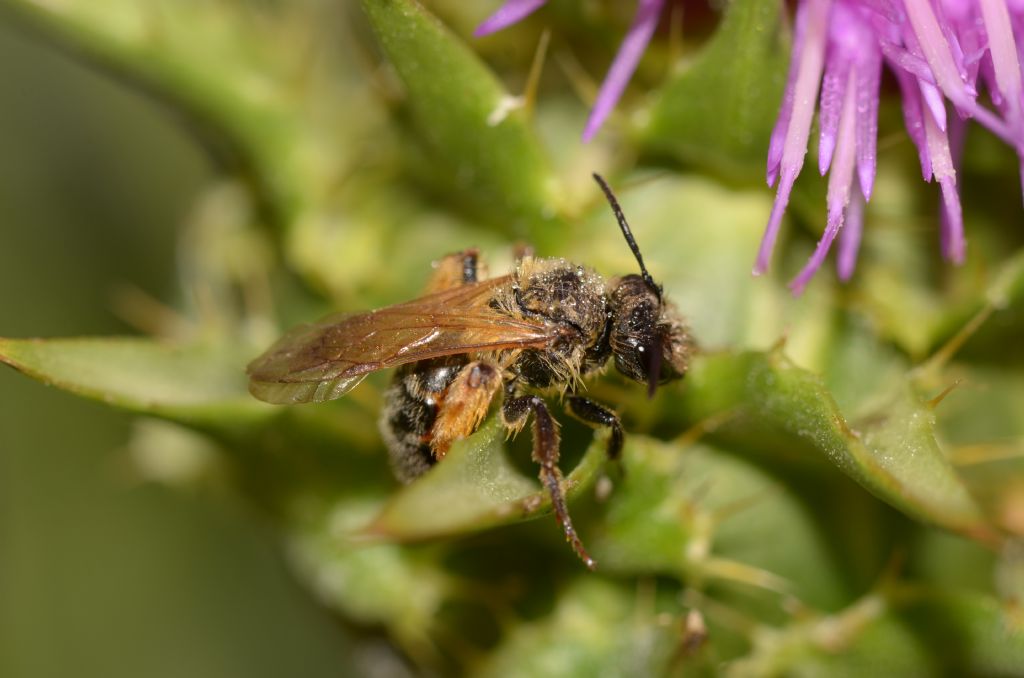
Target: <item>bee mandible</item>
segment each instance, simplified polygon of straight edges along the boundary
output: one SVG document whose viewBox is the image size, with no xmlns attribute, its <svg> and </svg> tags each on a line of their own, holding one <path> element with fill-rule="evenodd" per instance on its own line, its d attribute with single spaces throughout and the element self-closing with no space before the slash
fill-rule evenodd
<svg viewBox="0 0 1024 678">
<path fill-rule="evenodd" d="M 567 411 L 590 427 L 608 427 L 607 457 L 618 460 L 623 447 L 623 430 L 617 413 L 581 394 L 582 380 L 600 373 L 611 358 L 618 371 L 654 391 L 656 386 L 684 377 L 693 345 L 687 326 L 650 275 L 621 208 L 605 180 L 595 174 L 641 271 L 608 281 L 593 270 L 559 258 L 522 257 L 509 275 L 485 279 L 476 249 L 445 256 L 437 265 L 425 297 L 365 313 L 335 315 L 292 330 L 248 366 L 250 392 L 262 401 L 283 404 L 327 401 L 344 395 L 372 371 L 399 367 L 385 395 L 380 427 L 397 478 L 409 483 L 444 458 L 452 443 L 477 431 L 497 393 L 502 393 L 501 422 L 515 435 L 533 414 L 533 460 L 540 465 L 539 479 L 551 498 L 554 513 L 573 549 L 591 570 L 595 565 L 573 526 L 564 498 L 559 460 L 559 428 L 543 396 L 561 392 Z"/>
</svg>

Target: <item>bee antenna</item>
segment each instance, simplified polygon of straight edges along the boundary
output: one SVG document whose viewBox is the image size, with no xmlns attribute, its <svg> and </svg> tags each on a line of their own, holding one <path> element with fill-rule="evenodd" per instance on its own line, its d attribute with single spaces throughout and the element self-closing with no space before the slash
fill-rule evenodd
<svg viewBox="0 0 1024 678">
<path fill-rule="evenodd" d="M 619 203 L 605 180 L 598 173 L 593 173 L 593 177 L 604 193 L 614 213 L 623 234 L 640 267 L 642 278 L 649 288 L 661 299 L 661 288 L 656 284 L 646 268 L 638 246 Z"/>
</svg>

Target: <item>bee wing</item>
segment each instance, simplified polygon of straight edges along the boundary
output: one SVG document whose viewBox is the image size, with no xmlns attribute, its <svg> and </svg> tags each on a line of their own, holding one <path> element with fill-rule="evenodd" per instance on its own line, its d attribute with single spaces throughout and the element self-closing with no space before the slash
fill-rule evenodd
<svg viewBox="0 0 1024 678">
<path fill-rule="evenodd" d="M 325 401 L 343 396 L 370 372 L 426 359 L 473 352 L 545 347 L 557 336 L 558 330 L 534 319 L 509 317 L 488 306 L 497 288 L 510 282 L 509 275 L 440 291 L 409 302 L 361 314 L 329 316 L 318 323 L 296 327 L 248 366 L 250 392 L 260 400 L 281 404 Z"/>
</svg>

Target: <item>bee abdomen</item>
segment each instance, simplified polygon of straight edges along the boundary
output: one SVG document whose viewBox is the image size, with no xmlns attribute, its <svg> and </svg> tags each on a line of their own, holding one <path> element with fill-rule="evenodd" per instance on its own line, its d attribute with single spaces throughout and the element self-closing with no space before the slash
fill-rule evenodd
<svg viewBox="0 0 1024 678">
<path fill-rule="evenodd" d="M 409 482 L 426 472 L 437 460 L 432 444 L 432 430 L 448 388 L 458 375 L 466 360 L 449 358 L 415 363 L 399 369 L 392 384 L 385 393 L 385 402 L 380 421 L 381 434 L 388 448 L 392 471 L 401 482 Z"/>
</svg>

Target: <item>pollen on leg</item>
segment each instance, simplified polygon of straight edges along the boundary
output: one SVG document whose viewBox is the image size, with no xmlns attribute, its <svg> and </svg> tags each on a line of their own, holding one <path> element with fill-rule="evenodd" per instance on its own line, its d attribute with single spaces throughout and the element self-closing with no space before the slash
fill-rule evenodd
<svg viewBox="0 0 1024 678">
<path fill-rule="evenodd" d="M 431 430 L 434 449 L 439 458 L 446 453 L 452 442 L 467 437 L 477 429 L 488 411 L 490 403 L 502 383 L 501 371 L 496 366 L 482 362 L 473 362 L 465 366 L 447 390 L 443 405 L 439 410 L 437 418 Z"/>
</svg>

